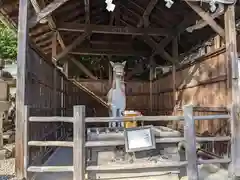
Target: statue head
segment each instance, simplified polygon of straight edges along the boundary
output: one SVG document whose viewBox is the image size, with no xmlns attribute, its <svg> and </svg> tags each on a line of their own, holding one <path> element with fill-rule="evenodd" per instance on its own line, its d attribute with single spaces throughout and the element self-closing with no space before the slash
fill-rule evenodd
<svg viewBox="0 0 240 180">
<path fill-rule="evenodd" d="M 110 61 L 110 63 L 113 69 L 113 73 L 117 76 L 119 77 L 123 77 L 125 73 L 124 70 L 125 64 L 126 66 L 126 61 L 122 62 L 123 63 L 118 62 L 114 63 L 115 62 Z"/>
</svg>

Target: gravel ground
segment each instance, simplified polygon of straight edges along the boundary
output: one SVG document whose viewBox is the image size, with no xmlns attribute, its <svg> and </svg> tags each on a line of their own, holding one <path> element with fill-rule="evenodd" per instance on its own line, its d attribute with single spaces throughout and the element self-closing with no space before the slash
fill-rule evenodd
<svg viewBox="0 0 240 180">
<path fill-rule="evenodd" d="M 11 159 L 0 160 L 0 180 L 17 180 L 14 178 L 15 164 L 15 158 L 9 158 Z"/>
</svg>

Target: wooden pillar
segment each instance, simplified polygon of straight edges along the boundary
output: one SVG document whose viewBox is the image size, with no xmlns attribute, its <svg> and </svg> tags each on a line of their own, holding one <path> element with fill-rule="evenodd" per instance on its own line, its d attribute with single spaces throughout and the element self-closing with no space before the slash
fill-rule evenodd
<svg viewBox="0 0 240 180">
<path fill-rule="evenodd" d="M 186 154 L 186 158 L 188 162 L 187 168 L 187 172 L 188 180 L 198 180 L 198 171 L 197 162 L 196 143 L 195 126 L 195 122 L 193 116 L 193 107 L 192 105 L 188 105 L 183 107 L 184 119 L 184 137 L 186 144 L 185 148 Z"/>
<path fill-rule="evenodd" d="M 74 122 L 73 126 L 74 130 L 73 135 L 74 142 L 73 153 L 73 170 L 74 168 L 73 175 L 73 180 L 85 180 L 85 171 L 86 167 L 85 166 L 86 162 L 85 161 L 85 106 L 74 106 Z"/>
<path fill-rule="evenodd" d="M 68 76 L 68 61 L 64 62 L 63 70 L 65 75 L 66 75 L 67 78 Z"/>
<path fill-rule="evenodd" d="M 24 144 L 24 176 L 27 180 L 28 178 L 28 174 L 27 169 L 29 165 L 29 149 L 28 142 L 30 138 L 29 135 L 29 106 L 25 105 L 24 108 L 24 117 L 25 115 L 24 122 L 24 135 L 25 139 Z"/>
<path fill-rule="evenodd" d="M 19 14 L 22 14 L 19 16 L 18 23 L 19 21 L 18 28 L 18 45 L 17 66 L 17 82 L 16 103 L 16 131 L 15 148 L 16 152 L 15 167 L 16 175 L 17 179 L 23 179 L 24 177 L 24 143 L 25 145 L 24 138 L 24 120 L 25 116 L 24 111 L 24 106 L 26 102 L 26 80 L 27 72 L 26 68 L 27 60 L 28 38 L 28 23 L 27 18 L 28 20 L 29 1 L 27 0 L 20 0 L 19 3 Z"/>
<path fill-rule="evenodd" d="M 110 63 L 110 62 L 112 58 L 111 56 L 108 56 L 108 61 L 109 73 L 108 71 L 109 79 L 109 87 L 111 87 L 112 81 L 112 77 L 113 79 L 112 74 L 112 67 Z"/>
<path fill-rule="evenodd" d="M 176 63 L 173 63 L 172 73 L 173 87 L 173 104 L 175 107 L 176 103 L 176 95 L 177 91 L 176 90 Z M 173 54 L 174 59 L 177 63 L 178 59 L 178 41 L 177 37 L 175 37 L 172 43 L 174 44 L 172 44 Z"/>
<path fill-rule="evenodd" d="M 173 63 L 172 68 L 172 83 L 173 93 L 172 91 L 173 95 L 173 115 L 176 115 L 176 106 L 177 98 L 176 81 L 176 63 Z M 178 60 L 178 40 L 176 36 L 173 40 L 172 44 L 172 48 L 173 52 L 172 52 L 174 60 L 177 62 Z M 178 125 L 178 123 L 179 122 L 175 121 L 173 123 L 173 128 L 175 129 L 179 128 L 177 127 Z"/>
<path fill-rule="evenodd" d="M 57 116 L 57 75 L 56 60 L 54 58 L 56 57 L 57 53 L 57 32 L 55 32 L 53 33 L 52 42 L 52 60 L 55 65 L 54 71 L 53 74 L 53 103 L 54 115 Z"/>
<path fill-rule="evenodd" d="M 150 66 L 149 79 L 150 83 L 149 86 L 150 100 L 149 104 L 150 108 L 150 112 L 152 113 L 153 109 L 153 91 L 152 93 L 153 89 L 152 90 L 153 86 L 153 83 L 152 85 L 153 81 L 153 58 L 151 55 L 150 60 Z"/>
<path fill-rule="evenodd" d="M 230 63 L 231 65 L 231 98 L 232 102 L 231 119 L 231 153 L 231 167 L 230 165 L 231 173 L 231 179 L 236 179 L 240 177 L 240 118 L 239 120 L 240 116 L 239 117 L 240 111 L 240 96 L 239 92 L 240 88 L 239 77 L 239 62 L 237 52 L 236 34 L 235 19 L 235 6 L 233 5 L 229 5 L 226 11 L 224 16 L 225 22 L 225 29 L 226 51 L 226 61 Z"/>
</svg>

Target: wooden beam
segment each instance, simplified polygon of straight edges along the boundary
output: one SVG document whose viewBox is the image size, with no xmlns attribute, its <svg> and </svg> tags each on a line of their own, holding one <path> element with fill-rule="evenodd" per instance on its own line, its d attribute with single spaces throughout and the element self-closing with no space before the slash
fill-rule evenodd
<svg viewBox="0 0 240 180">
<path fill-rule="evenodd" d="M 40 20 L 46 17 L 52 13 L 58 8 L 68 1 L 70 0 L 54 0 L 53 2 L 48 5 L 38 13 L 29 20 L 29 28 L 31 28 L 35 26 Z"/>
<path fill-rule="evenodd" d="M 54 68 L 53 79 L 53 101 L 54 115 L 57 116 L 57 68 Z M 54 34 L 53 32 L 52 43 L 52 59 L 53 63 L 56 63 L 56 60 L 55 62 L 54 57 L 56 57 L 57 51 L 57 32 L 55 32 Z"/>
<path fill-rule="evenodd" d="M 168 36 L 171 32 L 171 30 L 170 29 L 160 28 L 140 28 L 128 27 L 120 26 L 100 25 L 87 25 L 83 24 L 75 23 L 62 22 L 57 25 L 59 31 L 79 32 L 85 32 L 86 28 L 90 30 L 94 33 L 110 34 L 129 35 L 145 35 L 143 34 L 154 36 Z"/>
<path fill-rule="evenodd" d="M 158 44 L 150 37 L 146 35 L 143 36 L 137 37 L 146 43 L 148 45 L 155 51 L 156 51 L 156 49 L 158 46 Z M 159 55 L 163 58 L 168 60 L 169 61 L 174 62 L 174 60 L 169 53 L 167 53 L 162 47 L 160 50 L 160 46 L 159 49 L 158 53 L 159 52 L 160 52 Z M 127 26 L 132 27 L 132 26 L 127 23 L 124 21 L 123 21 Z M 134 35 L 133 38 L 135 37 Z M 160 51 L 161 50 L 161 52 Z"/>
<path fill-rule="evenodd" d="M 90 24 L 90 7 L 89 0 L 84 0 L 84 4 L 85 8 L 84 7 L 85 11 L 85 22 L 86 24 Z"/>
<path fill-rule="evenodd" d="M 22 0 L 20 1 L 19 2 L 19 14 L 21 14 L 21 16 L 19 16 L 18 23 L 18 43 L 17 66 L 17 81 L 16 104 L 16 141 L 15 149 L 16 153 L 15 166 L 16 178 L 18 179 L 22 179 L 26 178 L 25 165 L 28 162 L 24 162 L 24 155 L 25 157 L 24 150 L 24 145 L 27 137 L 24 137 L 24 133 L 25 129 L 24 125 L 24 121 L 28 121 L 25 118 L 25 110 L 24 106 L 27 102 L 26 101 L 26 86 L 27 72 L 26 67 L 27 69 L 28 47 L 28 30 L 29 32 L 28 24 L 28 20 L 27 22 L 29 11 L 29 7 L 28 0 Z"/>
<path fill-rule="evenodd" d="M 119 26 L 120 24 L 120 1 L 118 1 L 120 0 L 116 1 L 115 14 L 114 13 L 115 17 L 115 24 Z"/>
<path fill-rule="evenodd" d="M 77 45 L 81 44 L 88 36 L 90 36 L 91 33 L 85 32 L 87 33 L 84 33 L 77 38 L 71 43 L 73 44 L 71 44 L 64 49 L 61 53 L 56 56 L 56 61 L 58 61 L 66 56 L 68 53 L 69 52 L 74 49 Z"/>
<path fill-rule="evenodd" d="M 159 48 L 158 44 L 150 37 L 148 36 L 144 36 L 142 37 L 141 37 L 145 43 L 146 43 L 151 47 L 153 48 L 151 49 L 157 49 L 158 54 L 163 58 L 168 60 L 169 61 L 173 63 L 175 63 L 175 59 L 172 58 L 171 55 L 164 50 L 164 47 Z"/>
<path fill-rule="evenodd" d="M 111 87 L 113 76 L 112 65 L 111 67 L 110 61 L 112 60 L 112 56 L 107 56 L 108 60 L 108 73 L 109 79 L 108 84 L 109 82 L 109 87 Z"/>
<path fill-rule="evenodd" d="M 231 94 L 231 101 L 227 103 L 232 104 L 231 115 L 231 143 L 232 141 L 231 148 L 231 157 L 232 161 L 230 165 L 231 169 L 231 179 L 238 179 L 240 176 L 240 120 L 239 122 L 240 114 L 240 93 L 239 95 L 240 88 L 240 84 L 239 80 L 240 76 L 240 72 L 238 68 L 239 66 L 239 62 L 237 50 L 236 34 L 235 19 L 235 5 L 229 5 L 226 11 L 224 16 L 225 22 L 225 33 L 226 39 L 225 37 L 226 45 L 226 61 L 230 63 L 231 65 Z"/>
<path fill-rule="evenodd" d="M 74 63 L 75 61 L 79 63 L 78 64 L 77 67 L 81 70 L 88 76 L 92 79 L 96 79 L 96 78 L 84 65 L 77 61 L 76 61 L 74 57 L 70 56 L 68 58 Z M 56 33 L 56 37 L 62 49 L 65 49 L 66 47 L 60 34 L 57 30 Z M 50 16 L 48 16 L 48 22 L 51 29 L 56 29 L 56 25 L 52 17 Z M 35 8 L 33 9 L 35 9 L 37 13 L 38 12 L 40 11 L 40 7 L 37 1 L 35 0 L 31 0 L 32 3 Z M 45 5 L 45 4 L 44 0 L 42 2 L 43 5 Z M 54 56 L 51 57 L 55 58 L 56 56 L 56 52 Z"/>
<path fill-rule="evenodd" d="M 105 41 L 91 40 L 90 43 L 94 45 L 106 45 L 121 46 L 128 46 L 132 44 L 132 41 L 112 41 L 114 42 Z"/>
<path fill-rule="evenodd" d="M 156 47 L 155 51 L 154 51 L 153 55 L 156 54 L 161 54 L 165 47 L 178 35 L 184 32 L 186 29 L 191 23 L 195 18 L 195 14 L 189 13 L 191 14 L 187 14 L 189 15 L 183 18 L 185 19 L 175 28 L 174 28 L 173 32 L 169 36 L 164 38 Z"/>
<path fill-rule="evenodd" d="M 142 73 L 144 71 L 142 63 L 143 62 L 136 64 L 133 69 L 129 72 L 127 74 L 125 79 L 128 80 L 137 73 Z"/>
<path fill-rule="evenodd" d="M 198 6 L 192 3 L 187 0 L 184 1 L 200 16 L 204 21 L 206 21 L 211 28 L 222 37 L 224 38 L 225 37 L 225 33 L 223 28 L 219 26 L 211 16 L 211 15 Z"/>
<path fill-rule="evenodd" d="M 97 80 L 98 78 L 92 74 L 92 72 L 87 69 L 84 65 L 75 59 L 71 58 L 71 61 L 80 69 L 90 78 L 94 80 Z"/>
<path fill-rule="evenodd" d="M 152 53 L 150 52 L 142 51 L 138 51 L 131 49 L 96 49 L 86 48 L 82 48 L 73 52 L 69 52 L 69 54 L 80 55 L 97 55 L 95 56 L 104 55 L 108 55 L 125 56 L 143 56 L 145 57 L 150 55 Z"/>
<path fill-rule="evenodd" d="M 158 2 L 158 0 L 151 0 L 148 4 L 146 9 L 145 10 L 143 14 L 143 23 L 144 27 L 148 27 L 149 25 L 149 17 L 152 11 Z"/>
</svg>

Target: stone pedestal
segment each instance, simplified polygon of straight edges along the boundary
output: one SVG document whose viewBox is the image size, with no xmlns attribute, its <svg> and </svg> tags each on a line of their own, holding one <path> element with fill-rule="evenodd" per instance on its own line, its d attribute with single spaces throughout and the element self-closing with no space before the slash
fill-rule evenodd
<svg viewBox="0 0 240 180">
<path fill-rule="evenodd" d="M 8 100 L 9 90 L 8 84 L 5 81 L 1 80 L 0 81 L 0 150 L 3 146 L 3 119 L 2 117 L 4 112 L 9 109 L 10 104 Z"/>
</svg>

